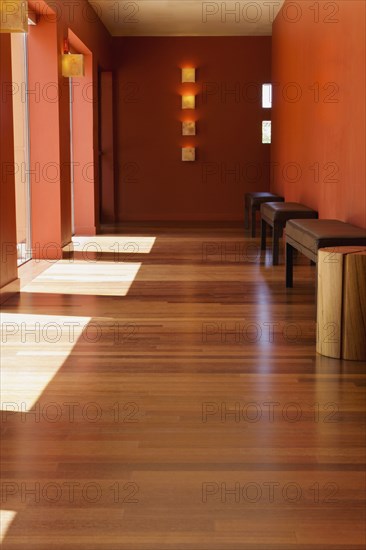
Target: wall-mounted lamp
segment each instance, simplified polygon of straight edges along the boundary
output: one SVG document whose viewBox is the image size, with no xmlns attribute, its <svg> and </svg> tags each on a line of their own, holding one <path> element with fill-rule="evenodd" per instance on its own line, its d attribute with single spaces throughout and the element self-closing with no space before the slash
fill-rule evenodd
<svg viewBox="0 0 366 550">
<path fill-rule="evenodd" d="M 67 78 L 82 77 L 85 75 L 84 62 L 84 56 L 81 54 L 62 54 L 62 76 Z"/>
<path fill-rule="evenodd" d="M 28 32 L 28 2 L 25 0 L 0 0 L 0 33 L 24 33 Z"/>
<path fill-rule="evenodd" d="M 195 81 L 195 68 L 182 68 L 182 83 L 194 83 Z"/>
<path fill-rule="evenodd" d="M 64 52 L 62 56 L 62 76 L 67 77 L 65 78 L 83 77 L 85 74 L 84 59 L 84 55 L 80 54 L 73 54 L 69 53 L 69 46 L 68 41 L 69 40 L 65 39 L 64 44 Z"/>
<path fill-rule="evenodd" d="M 195 107 L 195 96 L 193 95 L 183 95 L 182 98 L 182 109 L 194 109 Z"/>
<path fill-rule="evenodd" d="M 183 121 L 182 124 L 182 135 L 185 136 L 196 135 L 196 123 L 193 121 Z"/>
<path fill-rule="evenodd" d="M 195 148 L 193 147 L 186 147 L 182 148 L 182 161 L 195 161 Z"/>
</svg>

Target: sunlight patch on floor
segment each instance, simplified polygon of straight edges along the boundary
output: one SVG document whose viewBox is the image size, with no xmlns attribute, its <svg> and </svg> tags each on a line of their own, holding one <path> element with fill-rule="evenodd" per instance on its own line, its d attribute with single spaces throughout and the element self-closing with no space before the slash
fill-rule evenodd
<svg viewBox="0 0 366 550">
<path fill-rule="evenodd" d="M 118 262 L 106 262 L 63 260 L 52 265 L 28 284 L 22 288 L 22 292 L 41 293 L 52 293 L 65 294 L 90 295 L 126 296 L 140 269 L 142 263 Z"/>
<path fill-rule="evenodd" d="M 81 339 L 92 346 L 99 336 L 97 323 L 90 323 L 91 317 L 22 314 L 2 312 L 1 317 L 1 329 L 2 367 L 0 372 L 1 388 L 1 409 L 15 412 L 19 412 L 22 407 L 28 410 L 32 407 L 62 366 L 72 351 L 75 345 Z M 29 356 L 28 365 L 18 368 L 18 356 Z"/>
<path fill-rule="evenodd" d="M 156 237 L 130 236 L 107 236 L 97 235 L 92 237 L 88 236 L 74 236 L 72 239 L 72 248 L 69 249 L 78 252 L 84 252 L 86 257 L 89 253 L 136 254 L 146 254 L 150 253 L 156 241 Z"/>
<path fill-rule="evenodd" d="M 9 528 L 15 517 L 17 512 L 10 510 L 0 510 L 0 541 L 4 541 L 3 540 Z"/>
</svg>

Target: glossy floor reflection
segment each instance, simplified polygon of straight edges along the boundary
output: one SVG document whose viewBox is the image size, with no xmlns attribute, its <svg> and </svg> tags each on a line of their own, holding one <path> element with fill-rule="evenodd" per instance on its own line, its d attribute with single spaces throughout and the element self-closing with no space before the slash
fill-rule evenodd
<svg viewBox="0 0 366 550">
<path fill-rule="evenodd" d="M 315 269 L 299 256 L 294 289 L 285 290 L 283 257 L 280 266 L 271 267 L 269 254 L 260 254 L 259 240 L 248 239 L 239 225 L 158 226 L 107 228 L 108 238 L 120 234 L 141 236 L 154 243 L 148 253 L 103 252 L 101 259 L 82 260 L 79 251 L 53 268 L 70 278 L 70 293 L 64 282 L 48 276 L 29 284 L 29 272 L 36 268 L 28 264 L 24 292 L 4 304 L 2 322 L 2 496 L 4 549 L 111 550 L 361 550 L 364 546 L 365 392 L 366 366 L 359 363 L 332 360 L 315 354 Z M 107 283 L 113 271 L 123 272 L 130 261 L 140 265 L 127 290 Z M 98 277 L 105 275 L 109 296 L 98 292 L 98 280 L 92 283 L 95 292 L 84 292 L 88 270 L 91 275 L 98 270 Z M 84 281 L 74 280 L 75 262 L 82 267 Z"/>
</svg>

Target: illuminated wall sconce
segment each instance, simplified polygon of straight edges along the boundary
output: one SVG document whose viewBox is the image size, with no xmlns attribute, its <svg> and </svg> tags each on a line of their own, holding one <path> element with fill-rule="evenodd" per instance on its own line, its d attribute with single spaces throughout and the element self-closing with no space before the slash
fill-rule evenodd
<svg viewBox="0 0 366 550">
<path fill-rule="evenodd" d="M 25 0 L 0 0 L 0 33 L 24 33 L 28 32 L 28 2 Z"/>
<path fill-rule="evenodd" d="M 195 69 L 193 68 L 183 68 L 182 71 L 182 83 L 194 83 L 195 81 Z"/>
<path fill-rule="evenodd" d="M 193 147 L 186 147 L 182 148 L 182 161 L 195 161 L 195 148 Z"/>
<path fill-rule="evenodd" d="M 182 124 L 182 134 L 183 136 L 187 136 L 196 135 L 196 123 L 193 121 L 183 121 Z"/>
<path fill-rule="evenodd" d="M 195 107 L 195 96 L 193 95 L 183 95 L 182 98 L 182 109 L 194 109 Z"/>
<path fill-rule="evenodd" d="M 64 53 L 62 56 L 62 76 L 67 78 L 82 77 L 85 75 L 84 60 L 84 55 L 80 54 L 72 54 Z"/>
</svg>

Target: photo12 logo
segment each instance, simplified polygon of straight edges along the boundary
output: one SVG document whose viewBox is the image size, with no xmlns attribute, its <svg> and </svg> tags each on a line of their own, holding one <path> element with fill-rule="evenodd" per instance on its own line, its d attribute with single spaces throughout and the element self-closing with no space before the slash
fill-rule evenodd
<svg viewBox="0 0 366 550">
<path fill-rule="evenodd" d="M 339 404 L 332 402 L 327 402 L 323 404 L 317 402 L 308 404 L 295 402 L 290 402 L 282 403 L 278 401 L 267 401 L 263 402 L 253 401 L 244 402 L 240 401 L 227 402 L 223 401 L 207 401 L 202 403 L 201 412 L 201 419 L 203 423 L 256 423 L 261 421 L 265 421 L 270 423 L 279 422 L 297 423 L 301 421 L 312 422 L 333 423 L 339 421 Z"/>
<path fill-rule="evenodd" d="M 37 344 L 56 344 L 60 342 L 67 342 L 72 344 L 79 343 L 85 343 L 94 344 L 102 341 L 111 342 L 115 345 L 137 341 L 137 336 L 140 327 L 134 323 L 101 323 L 93 321 L 82 323 L 75 321 L 65 321 L 61 322 L 53 321 L 46 322 L 36 321 L 33 323 L 7 321 L 3 321 L 0 325 L 0 335 L 2 344 L 14 342 Z"/>
<path fill-rule="evenodd" d="M 30 408 L 26 402 L 1 402 L 1 420 L 3 424 L 10 422 L 33 423 L 39 423 L 43 422 L 55 424 L 59 422 L 72 424 L 77 423 L 136 423 L 141 421 L 145 414 L 135 401 L 117 402 L 111 403 L 91 401 L 83 403 L 76 401 L 69 401 L 59 402 L 55 401 L 43 402 L 38 401 Z"/>
<path fill-rule="evenodd" d="M 239 1 L 208 1 L 202 2 L 202 22 L 208 24 L 212 22 L 218 22 L 230 24 L 245 25 L 254 25 L 260 23 L 272 24 L 277 16 L 287 23 L 295 24 L 304 19 L 313 23 L 318 23 L 335 24 L 340 22 L 340 9 L 339 2 L 332 1 L 326 2 L 317 1 L 313 2 L 267 0 L 263 2 L 243 0 Z"/>
<path fill-rule="evenodd" d="M 293 481 L 288 482 L 268 480 L 258 482 L 250 480 L 246 481 L 223 482 L 209 481 L 203 482 L 201 488 L 201 495 L 202 503 L 207 504 L 212 503 L 233 504 L 237 504 L 241 505 L 262 503 L 279 505 L 281 503 L 287 503 L 292 505 L 309 501 L 318 504 L 335 504 L 339 502 L 337 496 L 339 492 L 339 485 L 333 481 L 322 483 L 316 481 L 306 485 Z"/>
<path fill-rule="evenodd" d="M 108 482 L 103 483 L 92 481 L 82 481 L 69 480 L 61 482 L 50 481 L 48 482 L 40 482 L 24 481 L 20 482 L 8 481 L 2 482 L 0 486 L 1 492 L 1 500 L 2 504 L 19 502 L 23 504 L 37 504 L 50 506 L 61 502 L 67 504 L 91 505 L 98 504 L 135 504 L 139 503 L 139 496 L 140 488 L 138 484 L 132 481 L 128 481 L 124 482 L 116 481 L 112 485 Z"/>
</svg>

